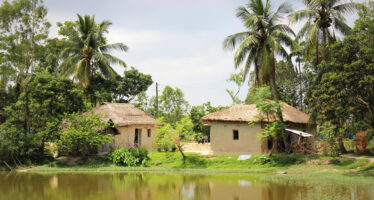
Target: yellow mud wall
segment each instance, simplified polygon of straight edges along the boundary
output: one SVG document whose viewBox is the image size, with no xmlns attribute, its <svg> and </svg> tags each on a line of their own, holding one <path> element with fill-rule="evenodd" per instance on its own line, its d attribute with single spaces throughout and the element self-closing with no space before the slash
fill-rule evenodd
<svg viewBox="0 0 374 200">
<path fill-rule="evenodd" d="M 154 126 L 150 125 L 130 125 L 132 126 L 121 127 L 117 127 L 118 130 L 120 134 L 116 135 L 115 136 L 115 149 L 123 147 L 128 148 L 134 147 L 135 129 L 139 129 L 139 132 L 140 146 L 143 146 L 150 150 L 152 149 L 152 145 L 153 139 L 156 133 L 156 130 Z M 147 130 L 150 129 L 151 131 L 151 137 L 148 137 Z"/>
<path fill-rule="evenodd" d="M 217 122 L 211 122 L 210 133 L 210 137 L 212 152 L 214 154 L 220 153 L 227 154 L 261 154 L 261 141 L 257 138 L 257 134 L 262 130 L 260 124 L 255 124 L 254 126 L 250 126 L 246 123 Z M 239 140 L 233 140 L 233 131 L 238 129 L 239 133 Z"/>
</svg>

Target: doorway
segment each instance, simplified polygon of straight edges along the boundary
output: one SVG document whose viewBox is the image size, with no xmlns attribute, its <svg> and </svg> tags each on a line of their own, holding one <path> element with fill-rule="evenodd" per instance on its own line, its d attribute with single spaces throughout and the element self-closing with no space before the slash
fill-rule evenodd
<svg viewBox="0 0 374 200">
<path fill-rule="evenodd" d="M 141 144 L 141 129 L 137 129 L 136 127 L 135 132 L 134 141 L 134 145 L 135 147 L 139 147 Z"/>
</svg>

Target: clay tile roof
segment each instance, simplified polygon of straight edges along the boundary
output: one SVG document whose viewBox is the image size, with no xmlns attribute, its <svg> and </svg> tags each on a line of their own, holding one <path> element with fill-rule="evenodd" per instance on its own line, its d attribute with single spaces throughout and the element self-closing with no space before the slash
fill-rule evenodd
<svg viewBox="0 0 374 200">
<path fill-rule="evenodd" d="M 114 124 L 118 126 L 141 125 L 155 125 L 156 121 L 154 117 L 141 110 L 137 108 L 133 105 L 125 103 L 102 103 L 102 104 L 98 106 L 93 109 L 93 112 L 100 114 L 104 120 L 112 120 Z"/>
<path fill-rule="evenodd" d="M 249 123 L 247 122 L 253 121 L 259 118 L 259 113 L 257 109 L 255 103 L 250 105 L 239 105 L 233 106 L 229 108 L 209 114 L 201 118 L 202 121 L 216 121 L 237 122 L 244 122 Z M 310 115 L 298 110 L 295 108 L 285 103 L 282 103 L 282 107 L 283 119 L 286 122 L 298 123 L 305 124 L 309 122 Z M 263 121 L 267 121 L 265 118 Z M 274 120 L 269 120 L 272 121 Z"/>
</svg>

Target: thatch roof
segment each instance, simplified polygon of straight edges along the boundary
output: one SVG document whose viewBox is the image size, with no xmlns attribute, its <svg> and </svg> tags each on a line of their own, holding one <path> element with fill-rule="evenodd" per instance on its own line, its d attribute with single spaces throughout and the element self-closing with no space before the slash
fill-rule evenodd
<svg viewBox="0 0 374 200">
<path fill-rule="evenodd" d="M 155 125 L 156 121 L 154 117 L 141 110 L 137 108 L 133 105 L 124 103 L 102 103 L 102 104 L 94 108 L 93 111 L 95 113 L 100 114 L 103 119 L 107 121 L 112 120 L 115 125 L 118 126 L 141 125 Z"/>
<path fill-rule="evenodd" d="M 249 105 L 239 105 L 233 106 L 229 108 L 209 114 L 200 119 L 207 122 L 211 121 L 234 122 L 245 122 L 247 123 L 251 121 L 255 121 L 261 118 L 260 114 L 257 109 L 255 104 Z M 282 103 L 281 106 L 282 107 L 283 119 L 286 122 L 305 124 L 308 122 L 310 115 L 298 110 L 295 108 L 285 103 Z M 274 121 L 274 118 L 268 120 L 264 118 L 262 121 L 265 122 Z"/>
</svg>

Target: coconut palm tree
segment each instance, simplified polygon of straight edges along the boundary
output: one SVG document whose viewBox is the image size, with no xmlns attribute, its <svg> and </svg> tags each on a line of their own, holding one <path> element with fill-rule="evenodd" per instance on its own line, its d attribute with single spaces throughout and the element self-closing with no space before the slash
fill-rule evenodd
<svg viewBox="0 0 374 200">
<path fill-rule="evenodd" d="M 326 59 L 328 55 L 328 45 L 335 41 L 335 31 L 338 31 L 343 34 L 347 34 L 350 32 L 351 28 L 345 23 L 346 19 L 343 15 L 355 11 L 357 7 L 357 4 L 352 2 L 346 2 L 342 3 L 344 0 L 303 0 L 303 2 L 307 8 L 302 10 L 295 11 L 295 12 L 289 15 L 291 23 L 295 23 L 303 20 L 307 20 L 297 35 L 296 39 L 303 39 L 307 42 L 308 46 L 315 45 L 316 55 L 316 63 L 319 64 L 320 60 L 319 46 L 322 40 L 323 52 L 323 59 Z"/>
<path fill-rule="evenodd" d="M 74 24 L 72 28 L 65 32 L 64 36 L 67 36 L 67 47 L 62 51 L 60 56 L 64 59 L 60 66 L 60 74 L 69 76 L 72 75 L 74 80 L 78 80 L 81 85 L 85 87 L 89 85 L 96 73 L 100 73 L 107 78 L 114 78 L 117 74 L 112 68 L 111 64 L 118 64 L 126 68 L 126 65 L 124 61 L 110 54 L 111 50 L 118 50 L 126 52 L 128 48 L 125 44 L 121 43 L 108 44 L 104 35 L 108 32 L 108 27 L 112 24 L 108 20 L 96 25 L 94 16 L 86 15 L 82 17 L 78 14 L 78 21 Z"/>
<path fill-rule="evenodd" d="M 241 19 L 246 29 L 246 31 L 230 35 L 224 40 L 223 45 L 224 49 L 232 50 L 236 49 L 234 59 L 235 69 L 245 62 L 243 76 L 246 77 L 252 65 L 254 66 L 255 76 L 255 82 L 258 87 L 264 84 L 270 85 L 272 93 L 275 99 L 280 98 L 275 83 L 275 56 L 279 56 L 284 58 L 289 59 L 288 55 L 284 47 L 293 45 L 293 41 L 289 35 L 290 34 L 295 35 L 291 28 L 287 25 L 278 23 L 284 16 L 286 14 L 291 12 L 291 7 L 285 3 L 279 6 L 277 10 L 273 11 L 271 8 L 271 0 L 266 0 L 265 3 L 261 0 L 250 0 L 246 6 L 240 7 L 237 10 L 236 16 Z"/>
</svg>

